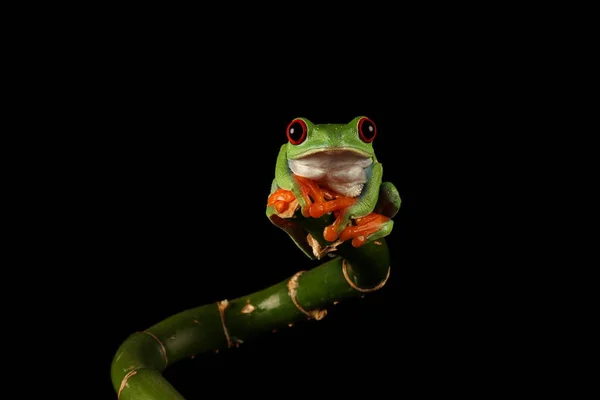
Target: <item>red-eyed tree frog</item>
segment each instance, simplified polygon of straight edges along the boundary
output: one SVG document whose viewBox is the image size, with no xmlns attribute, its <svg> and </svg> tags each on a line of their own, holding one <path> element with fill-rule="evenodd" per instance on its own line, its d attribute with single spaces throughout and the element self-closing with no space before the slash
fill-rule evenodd
<svg viewBox="0 0 600 400">
<path fill-rule="evenodd" d="M 335 217 L 334 222 L 323 230 L 323 238 L 331 244 L 330 249 L 351 238 L 353 247 L 358 247 L 386 236 L 392 231 L 393 219 L 400 207 L 401 199 L 395 186 L 389 182 L 382 182 L 383 169 L 374 152 L 373 142 L 377 135 L 377 127 L 372 120 L 364 116 L 359 116 L 344 124 L 314 124 L 306 118 L 294 118 L 286 128 L 287 142 L 281 146 L 276 162 L 275 173 L 268 200 L 266 213 L 271 222 L 288 233 L 300 249 L 311 259 L 320 258 L 320 249 L 315 249 L 315 241 L 294 220 L 298 209 L 305 218 L 318 218 L 330 212 Z"/>
</svg>

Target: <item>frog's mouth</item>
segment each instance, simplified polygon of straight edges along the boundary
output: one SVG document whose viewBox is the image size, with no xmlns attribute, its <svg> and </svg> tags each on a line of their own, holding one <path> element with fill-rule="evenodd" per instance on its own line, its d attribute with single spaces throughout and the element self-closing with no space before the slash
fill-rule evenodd
<svg viewBox="0 0 600 400">
<path fill-rule="evenodd" d="M 362 150 L 351 147 L 325 147 L 321 148 L 315 148 L 301 153 L 296 155 L 293 159 L 299 159 L 321 153 L 335 155 L 340 155 L 340 156 L 352 154 L 356 155 L 358 157 L 367 158 L 371 158 L 370 154 Z"/>
<path fill-rule="evenodd" d="M 315 181 L 324 186 L 346 196 L 353 197 L 359 196 L 368 178 L 368 172 L 373 162 L 372 158 L 369 154 L 355 149 L 342 148 L 317 149 L 304 153 L 299 157 L 289 160 L 288 165 L 293 173 Z"/>
</svg>

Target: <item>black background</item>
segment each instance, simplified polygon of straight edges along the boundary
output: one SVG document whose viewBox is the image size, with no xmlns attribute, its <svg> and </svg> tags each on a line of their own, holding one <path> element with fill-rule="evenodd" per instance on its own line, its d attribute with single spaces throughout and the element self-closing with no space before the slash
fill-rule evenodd
<svg viewBox="0 0 600 400">
<path fill-rule="evenodd" d="M 432 376 L 441 379 L 460 364 L 467 375 L 493 359 L 502 343 L 488 337 L 500 329 L 488 320 L 496 304 L 482 301 L 494 278 L 483 266 L 481 238 L 467 213 L 480 206 L 484 177 L 465 180 L 480 156 L 485 157 L 488 141 L 480 137 L 481 122 L 492 113 L 477 79 L 469 84 L 445 75 L 431 59 L 412 62 L 399 73 L 379 77 L 376 70 L 367 74 L 319 76 L 319 82 L 303 71 L 266 77 L 243 68 L 220 71 L 205 64 L 202 70 L 182 59 L 170 65 L 140 62 L 137 54 L 123 54 L 136 62 L 104 65 L 75 92 L 80 135 L 68 143 L 78 149 L 72 155 L 80 169 L 68 165 L 68 181 L 75 193 L 68 198 L 70 241 L 62 246 L 76 249 L 67 260 L 76 270 L 65 274 L 77 283 L 70 286 L 69 317 L 83 342 L 69 345 L 75 352 L 94 353 L 99 385 L 109 398 L 115 395 L 110 381 L 110 363 L 119 345 L 133 332 L 143 330 L 180 311 L 224 299 L 236 298 L 262 289 L 318 264 L 307 259 L 288 237 L 266 219 L 265 208 L 279 148 L 285 141 L 285 128 L 292 118 L 302 116 L 316 123 L 344 123 L 362 114 L 377 123 L 376 154 L 384 169 L 384 179 L 395 183 L 403 202 L 388 240 L 392 262 L 391 278 L 382 290 L 335 306 L 323 321 L 308 321 L 229 350 L 181 361 L 165 370 L 165 375 L 187 398 L 200 398 L 206 386 L 225 376 L 251 377 L 244 393 L 261 393 L 270 378 L 309 381 L 317 376 L 333 379 L 340 372 L 365 381 L 381 380 L 383 386 L 393 384 L 398 377 L 417 386 Z M 487 127 L 492 131 L 500 130 L 500 122 Z M 90 350 L 89 334 L 98 338 Z M 496 265 L 496 254 L 485 262 Z M 379 60 L 390 69 L 392 60 Z M 232 384 L 227 390 L 241 389 Z"/>
<path fill-rule="evenodd" d="M 554 205 L 569 193 L 555 186 L 553 166 L 562 172 L 564 151 L 549 150 L 548 143 L 560 143 L 572 129 L 555 129 L 563 111 L 554 112 L 557 84 L 555 41 L 520 15 L 529 34 L 499 10 L 475 14 L 470 10 L 427 9 L 422 13 L 384 11 L 385 19 L 361 7 L 353 18 L 312 14 L 303 18 L 298 7 L 290 14 L 273 18 L 269 7 L 264 22 L 239 9 L 218 12 L 178 13 L 172 17 L 148 18 L 143 10 L 97 9 L 62 22 L 48 17 L 50 29 L 35 32 L 29 46 L 21 46 L 24 78 L 8 77 L 19 89 L 11 105 L 28 104 L 18 123 L 25 153 L 7 171 L 27 170 L 28 174 L 14 194 L 23 202 L 15 234 L 21 263 L 8 270 L 25 274 L 22 280 L 4 279 L 5 288 L 24 283 L 22 319 L 11 321 L 7 343 L 27 364 L 16 372 L 28 379 L 56 371 L 56 393 L 116 399 L 110 380 L 110 363 L 117 349 L 130 333 L 145 329 L 181 310 L 258 291 L 312 265 L 282 231 L 270 224 L 264 213 L 278 149 L 285 140 L 284 130 L 291 118 L 303 116 L 317 123 L 346 122 L 358 115 L 368 115 L 380 128 L 374 145 L 386 179 L 395 184 L 404 202 L 388 239 L 392 260 L 392 274 L 385 288 L 362 299 L 338 304 L 323 321 L 308 321 L 230 350 L 181 361 L 165 370 L 165 376 L 190 399 L 215 394 L 286 396 L 304 389 L 314 395 L 321 382 L 341 396 L 365 389 L 369 395 L 431 391 L 463 393 L 478 386 L 492 392 L 530 379 L 534 359 L 547 361 L 553 353 L 544 348 L 548 332 L 529 332 L 542 313 L 555 313 L 535 290 L 562 292 L 561 285 L 543 285 L 550 262 L 540 262 L 541 255 L 553 257 L 561 249 L 538 243 L 540 226 L 547 235 L 570 236 L 571 230 L 555 230 Z M 26 333 L 34 335 L 22 347 L 11 344 Z M 529 197 L 548 181 L 539 201 Z M 540 46 L 551 56 L 538 58 Z M 273 382 L 289 383 L 279 390 Z"/>
</svg>

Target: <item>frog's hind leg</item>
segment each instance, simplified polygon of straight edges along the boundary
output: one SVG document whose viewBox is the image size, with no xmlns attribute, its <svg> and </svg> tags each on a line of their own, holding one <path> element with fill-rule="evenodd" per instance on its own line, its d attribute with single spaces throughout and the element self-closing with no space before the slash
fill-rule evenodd
<svg viewBox="0 0 600 400">
<path fill-rule="evenodd" d="M 391 218 L 381 214 L 373 212 L 364 217 L 357 219 L 354 225 L 346 227 L 340 234 L 340 240 L 344 241 L 352 239 L 352 247 L 359 247 L 368 242 L 374 241 L 388 235 L 392 230 L 394 222 Z"/>
</svg>

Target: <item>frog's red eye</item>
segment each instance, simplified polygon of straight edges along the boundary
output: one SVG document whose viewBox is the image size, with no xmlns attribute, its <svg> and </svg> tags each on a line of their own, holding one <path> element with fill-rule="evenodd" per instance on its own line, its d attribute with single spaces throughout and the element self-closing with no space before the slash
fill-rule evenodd
<svg viewBox="0 0 600 400">
<path fill-rule="evenodd" d="M 367 117 L 362 117 L 358 122 L 358 130 L 360 137 L 364 142 L 368 143 L 372 142 L 375 138 L 377 133 L 376 125 Z"/>
<path fill-rule="evenodd" d="M 287 137 L 290 142 L 295 145 L 301 144 L 306 138 L 307 134 L 307 126 L 305 122 L 301 119 L 294 119 L 289 124 L 286 131 Z"/>
</svg>

